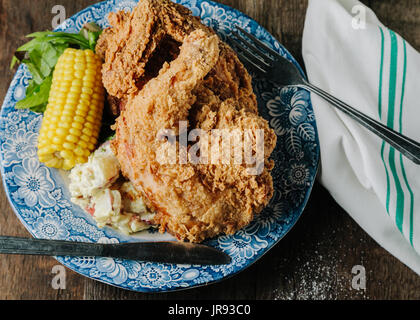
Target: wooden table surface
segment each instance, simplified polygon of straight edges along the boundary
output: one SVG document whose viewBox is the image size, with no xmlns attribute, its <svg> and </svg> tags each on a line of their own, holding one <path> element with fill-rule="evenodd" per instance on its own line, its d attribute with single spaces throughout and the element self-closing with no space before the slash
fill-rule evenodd
<svg viewBox="0 0 420 320">
<path fill-rule="evenodd" d="M 276 246 L 253 266 L 232 278 L 206 287 L 171 293 L 155 294 L 142 294 L 118 289 L 81 276 L 66 268 L 66 289 L 55 290 L 51 285 L 53 277 L 52 268 L 58 264 L 54 258 L 4 255 L 0 257 L 0 299 L 192 299 L 383 299 L 420 299 L 420 277 L 384 250 L 361 229 L 335 202 L 324 188 L 316 184 L 307 208 L 295 228 Z M 0 0 L 0 103 L 4 97 L 13 75 L 8 67 L 14 49 L 23 43 L 24 35 L 36 31 L 50 29 L 53 15 L 50 11 L 55 4 L 64 5 L 68 17 L 97 1 L 87 0 Z M 286 46 L 301 63 L 301 39 L 307 5 L 307 0 L 220 0 L 246 13 L 264 26 Z M 366 0 L 362 2 L 370 6 L 384 23 L 407 39 L 416 49 L 420 50 L 420 0 Z M 30 236 L 12 211 L 2 187 L 0 187 L 0 235 Z M 365 266 L 367 279 L 365 291 L 352 289 L 352 268 L 356 265 Z"/>
</svg>

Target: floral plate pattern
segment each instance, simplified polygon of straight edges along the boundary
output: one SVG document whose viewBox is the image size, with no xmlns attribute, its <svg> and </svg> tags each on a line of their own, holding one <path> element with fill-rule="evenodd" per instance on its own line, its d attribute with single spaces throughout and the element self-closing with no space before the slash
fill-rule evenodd
<svg viewBox="0 0 420 320">
<path fill-rule="evenodd" d="M 221 236 L 206 243 L 227 253 L 232 257 L 232 264 L 223 266 L 173 265 L 90 257 L 56 257 L 59 262 L 78 273 L 105 283 L 134 291 L 147 292 L 172 291 L 204 285 L 221 280 L 242 271 L 256 261 L 285 236 L 299 218 L 307 202 L 317 173 L 319 157 L 319 145 L 315 119 L 308 91 L 292 88 L 278 88 L 266 81 L 255 79 L 254 84 L 262 116 L 268 120 L 278 135 L 278 145 L 273 155 L 276 164 L 273 173 L 275 189 L 275 194 L 270 204 L 252 224 L 232 236 Z M 124 242 L 172 240 L 171 236 L 150 232 L 142 233 L 137 236 L 129 237 L 108 228 L 99 229 L 92 218 L 71 202 L 64 176 L 58 171 L 47 168 L 39 162 L 36 154 L 38 133 L 42 122 L 42 116 L 26 110 L 15 110 L 15 103 L 24 97 L 30 74 L 25 66 L 20 66 L 7 93 L 0 115 L 0 147 L 2 176 L 7 195 L 18 217 L 31 234 L 37 238 L 89 242 L 114 243 Z M 268 32 L 247 16 L 229 7 L 209 1 L 199 0 L 176 0 L 181 4 L 191 9 L 194 15 L 199 16 L 205 24 L 211 26 L 224 38 L 230 33 L 234 25 L 239 25 L 265 42 L 300 68 L 294 59 Z M 57 30 L 77 33 L 86 22 L 95 21 L 104 28 L 108 26 L 107 16 L 111 11 L 130 10 L 136 5 L 136 0 L 112 0 L 93 5 L 65 21 Z"/>
</svg>

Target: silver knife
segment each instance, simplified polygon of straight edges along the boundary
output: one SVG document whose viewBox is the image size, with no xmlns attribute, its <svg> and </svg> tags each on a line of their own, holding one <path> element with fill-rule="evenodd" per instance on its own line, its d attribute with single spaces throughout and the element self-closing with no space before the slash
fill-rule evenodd
<svg viewBox="0 0 420 320">
<path fill-rule="evenodd" d="M 231 260 L 230 256 L 223 252 L 211 247 L 203 245 L 179 242 L 151 242 L 131 243 L 113 244 L 85 243 L 56 240 L 50 240 L 32 239 L 0 236 L 0 254 L 40 255 L 49 256 L 88 256 L 117 258 L 160 263 L 183 264 L 208 265 L 219 265 L 230 264 Z"/>
</svg>

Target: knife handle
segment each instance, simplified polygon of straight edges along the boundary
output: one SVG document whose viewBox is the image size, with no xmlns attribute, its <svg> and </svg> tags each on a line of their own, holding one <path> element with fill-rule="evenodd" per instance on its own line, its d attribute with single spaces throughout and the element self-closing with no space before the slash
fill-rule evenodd
<svg viewBox="0 0 420 320">
<path fill-rule="evenodd" d="M 102 256 L 104 250 L 104 246 L 100 244 L 88 243 L 79 243 L 56 240 L 51 240 L 31 239 L 14 237 L 0 236 L 0 254 L 11 254 L 34 255 L 57 256 Z"/>
</svg>

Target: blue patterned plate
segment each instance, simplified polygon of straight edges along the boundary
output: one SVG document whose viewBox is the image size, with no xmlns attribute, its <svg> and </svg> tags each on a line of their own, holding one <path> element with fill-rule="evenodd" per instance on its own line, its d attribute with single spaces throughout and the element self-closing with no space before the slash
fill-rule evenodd
<svg viewBox="0 0 420 320">
<path fill-rule="evenodd" d="M 258 97 L 261 114 L 270 121 L 278 136 L 278 145 L 273 157 L 276 164 L 273 174 L 276 194 L 270 204 L 252 224 L 232 236 L 221 236 L 206 243 L 224 251 L 232 257 L 232 264 L 223 266 L 172 265 L 89 257 L 56 257 L 60 263 L 83 275 L 125 289 L 144 292 L 170 291 L 199 286 L 218 281 L 242 271 L 256 261 L 285 236 L 299 218 L 308 200 L 317 172 L 319 156 L 319 144 L 314 114 L 308 92 L 300 89 L 277 88 L 267 82 L 255 80 L 255 91 Z M 31 234 L 37 238 L 110 243 L 158 240 L 170 240 L 171 236 L 148 232 L 129 237 L 108 228 L 99 229 L 91 217 L 78 207 L 72 204 L 65 180 L 59 171 L 46 168 L 37 159 L 37 138 L 43 116 L 28 111 L 15 109 L 16 102 L 24 97 L 30 74 L 25 66 L 20 66 L 7 93 L 1 112 L 0 123 L 0 134 L 2 174 L 5 190 L 18 217 Z M 297 65 L 293 57 L 264 29 L 245 15 L 226 6 L 203 0 L 176 0 L 191 9 L 194 15 L 201 17 L 204 23 L 211 26 L 223 37 L 229 34 L 233 25 L 237 24 L 267 43 L 274 49 Z M 114 0 L 96 4 L 82 11 L 64 22 L 58 30 L 77 33 L 86 22 L 95 21 L 103 27 L 108 26 L 107 17 L 110 12 L 124 9 L 131 10 L 136 4 L 136 0 Z"/>
</svg>

